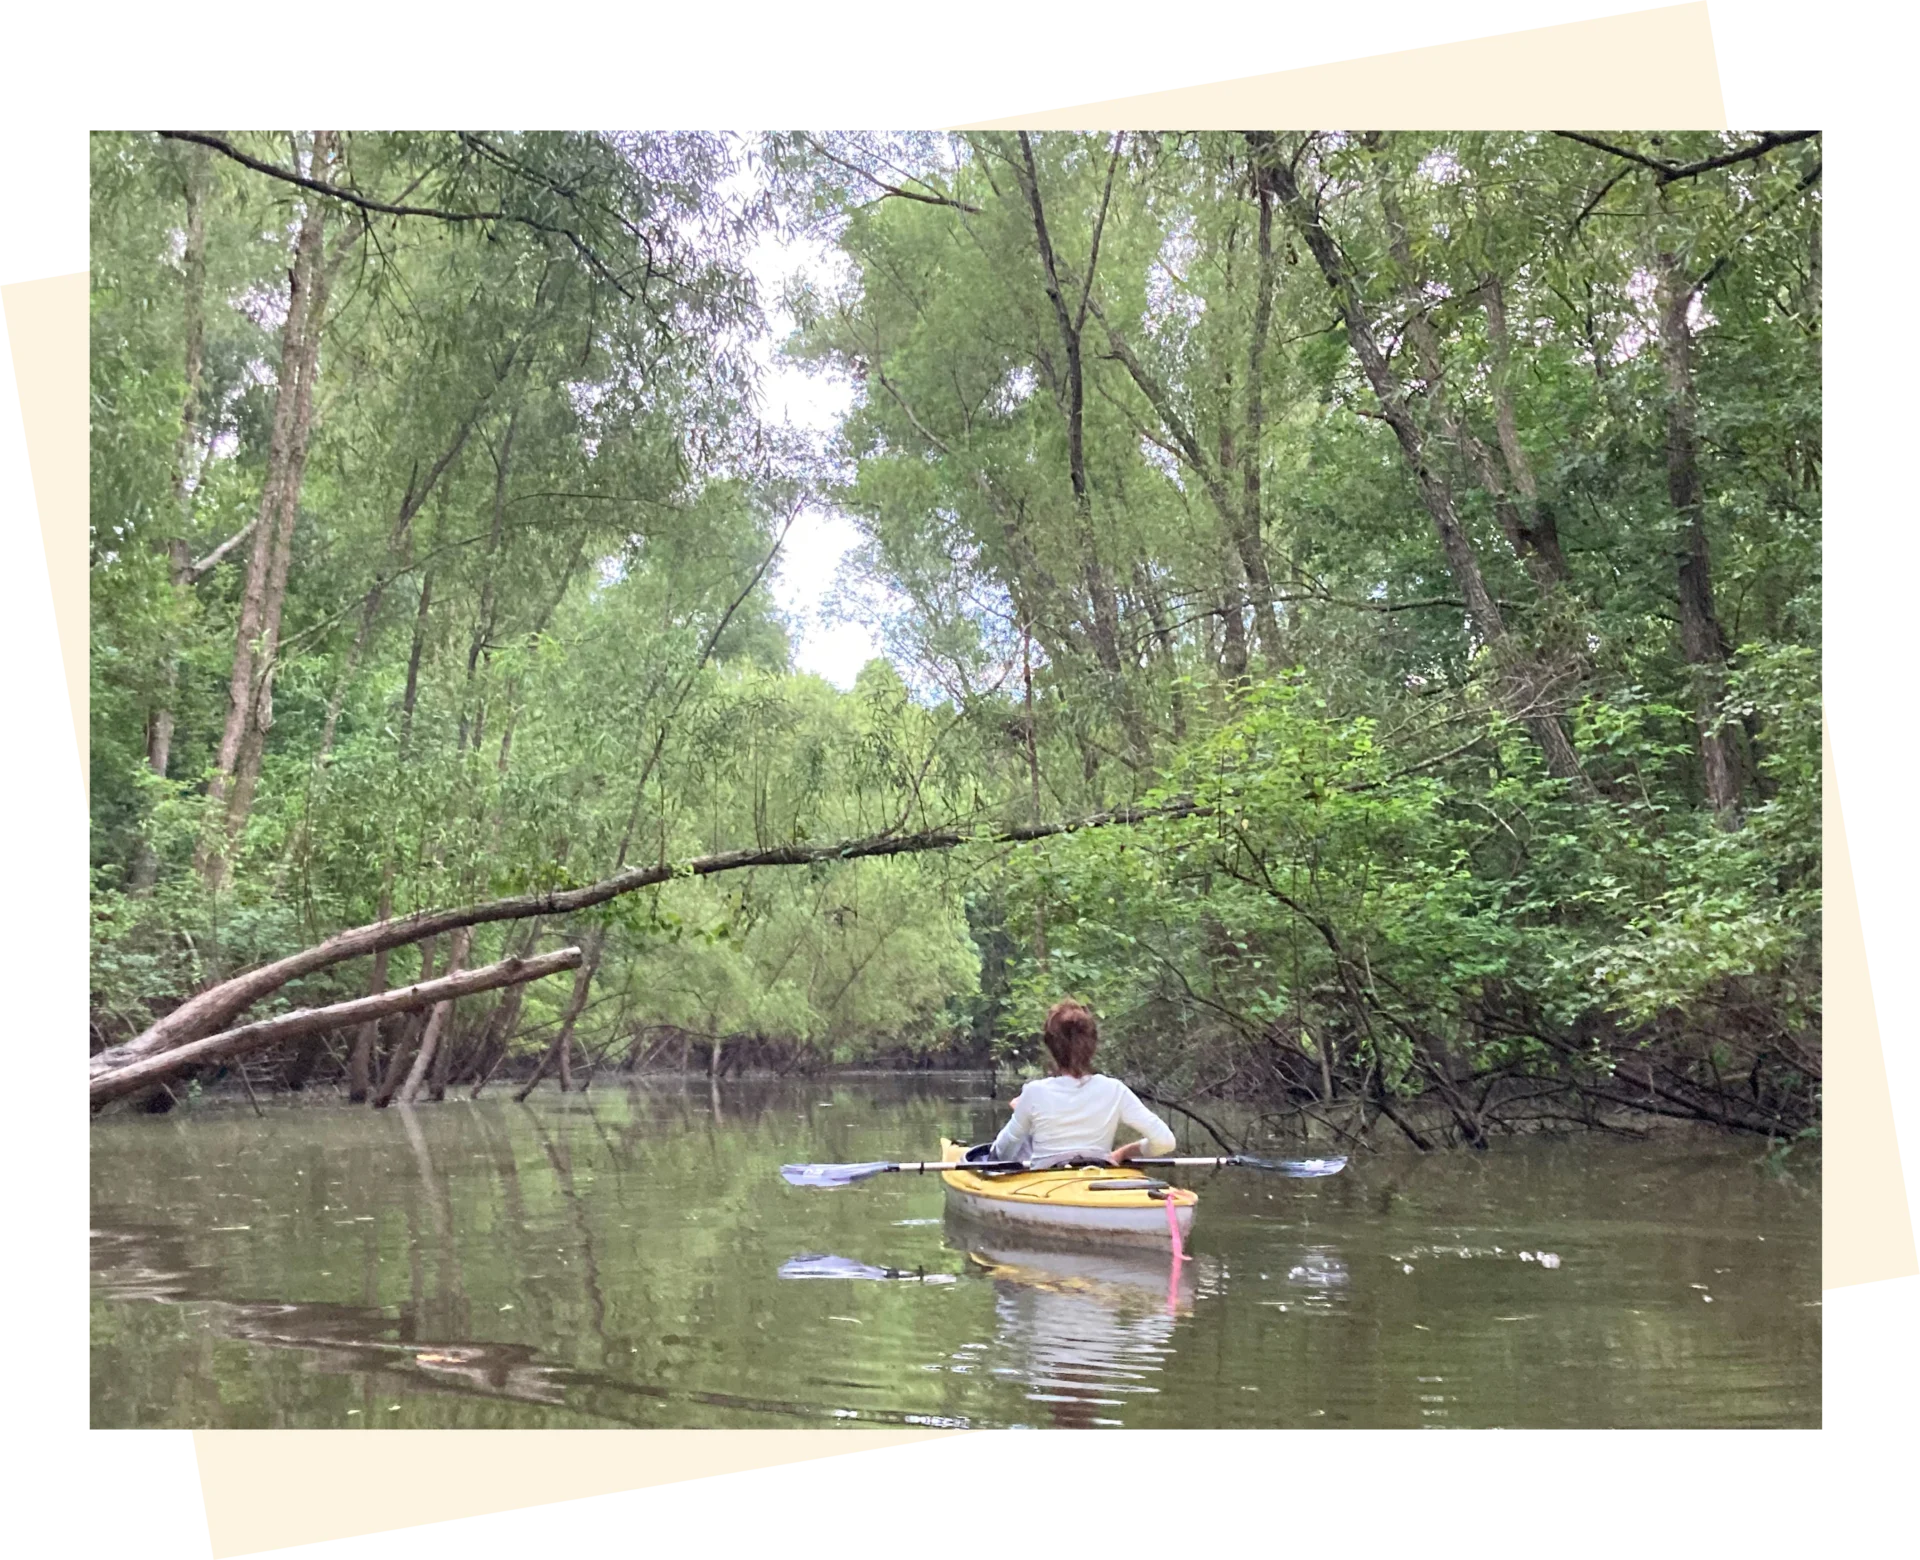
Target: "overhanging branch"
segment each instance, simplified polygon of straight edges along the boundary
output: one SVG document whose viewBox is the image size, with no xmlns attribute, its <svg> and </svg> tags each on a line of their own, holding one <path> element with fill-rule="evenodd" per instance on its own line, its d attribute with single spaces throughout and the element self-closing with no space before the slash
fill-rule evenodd
<svg viewBox="0 0 1920 1560">
<path fill-rule="evenodd" d="M 1159 808 L 1111 810 L 1083 817 L 986 832 L 952 827 L 907 834 L 889 833 L 822 845 L 795 843 L 722 852 L 682 862 L 633 867 L 581 888 L 545 890 L 462 907 L 424 911 L 343 931 L 306 950 L 229 979 L 194 996 L 126 1044 L 99 1053 L 89 1061 L 93 1079 L 211 1035 L 244 1010 L 294 980 L 350 960 L 477 925 L 539 917 L 563 918 L 665 882 L 759 867 L 804 866 L 952 849 L 967 845 L 1025 843 L 1094 828 L 1204 815 L 1210 810 L 1186 803 Z"/>
</svg>

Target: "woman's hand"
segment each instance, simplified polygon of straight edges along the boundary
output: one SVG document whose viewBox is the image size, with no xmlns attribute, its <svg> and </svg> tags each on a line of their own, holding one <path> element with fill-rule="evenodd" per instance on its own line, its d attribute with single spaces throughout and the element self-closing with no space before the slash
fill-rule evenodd
<svg viewBox="0 0 1920 1560">
<path fill-rule="evenodd" d="M 1140 1153 L 1145 1145 L 1144 1140 L 1118 1146 L 1107 1157 L 1107 1162 L 1114 1166 L 1120 1166 Z"/>
</svg>

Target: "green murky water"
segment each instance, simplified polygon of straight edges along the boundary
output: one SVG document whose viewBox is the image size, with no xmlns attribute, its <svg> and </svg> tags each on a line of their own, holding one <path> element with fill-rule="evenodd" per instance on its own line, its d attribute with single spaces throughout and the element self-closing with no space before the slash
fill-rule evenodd
<svg viewBox="0 0 1920 1560">
<path fill-rule="evenodd" d="M 1362 1155 L 1343 1176 L 1308 1183 L 1204 1172 L 1191 1260 L 1174 1279 L 1165 1253 L 1023 1248 L 946 1217 L 935 1177 L 891 1176 L 838 1192 L 793 1190 L 775 1177 L 779 1163 L 933 1153 L 942 1134 L 978 1139 L 1005 1120 L 977 1079 L 951 1077 L 802 1084 L 665 1085 L 378 1112 L 317 1103 L 203 1107 L 181 1118 L 106 1118 L 92 1129 L 92 1423 L 98 1427 L 674 1427 L 916 1423 L 977 1426 L 1817 1426 L 1821 1419 L 1818 1183 L 1766 1175 L 1751 1142 L 1687 1136 L 1636 1142 L 1597 1137 L 1504 1143 L 1485 1154 Z"/>
</svg>

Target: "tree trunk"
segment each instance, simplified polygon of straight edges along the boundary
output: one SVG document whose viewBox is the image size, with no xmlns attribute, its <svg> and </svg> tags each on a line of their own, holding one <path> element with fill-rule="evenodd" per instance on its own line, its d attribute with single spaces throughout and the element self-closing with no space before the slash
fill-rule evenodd
<svg viewBox="0 0 1920 1560">
<path fill-rule="evenodd" d="M 199 405 L 203 387 L 207 209 L 211 180 L 211 150 L 195 145 L 186 149 L 185 198 L 185 236 L 183 263 L 184 369 L 186 385 L 172 482 L 176 531 L 166 542 L 171 586 L 181 606 L 190 591 L 192 572 L 189 536 L 194 505 L 195 465 L 199 442 Z M 161 780 L 167 776 L 175 724 L 173 701 L 178 679 L 178 648 L 168 643 L 159 694 L 149 715 L 147 734 L 148 767 Z M 135 860 L 128 887 L 137 894 L 150 890 L 158 875 L 158 855 L 143 841 Z"/>
<path fill-rule="evenodd" d="M 1167 670 L 1172 733 L 1176 743 L 1184 741 L 1186 736 L 1185 707 L 1179 672 L 1179 660 L 1173 634 L 1165 613 L 1163 602 L 1145 568 L 1135 563 L 1135 585 L 1148 616 L 1157 653 Z"/>
<path fill-rule="evenodd" d="M 1033 694 L 1030 631 L 1023 634 L 1023 662 L 1024 732 L 1030 791 L 1031 820 L 1037 823 L 1041 816 L 1041 772 L 1037 752 L 1037 713 Z M 1037 966 L 1043 971 L 1047 969 L 1049 956 L 1046 932 L 1046 896 L 1042 892 L 1036 895 L 1034 913 L 1034 955 Z"/>
<path fill-rule="evenodd" d="M 483 654 L 487 652 L 495 630 L 496 575 L 504 533 L 508 480 L 519 413 L 518 407 L 510 415 L 496 463 L 496 477 L 491 531 L 482 586 L 467 657 L 465 686 L 460 717 L 457 752 L 465 752 L 470 742 L 476 751 L 484 738 L 485 705 L 473 705 L 473 686 Z"/>
<path fill-rule="evenodd" d="M 377 1020 L 365 1023 L 357 1031 L 349 1061 L 349 1103 L 363 1103 L 368 1097 L 372 1061 L 379 1025 Z M 377 996 L 386 990 L 388 978 L 389 949 L 384 947 L 374 951 L 368 996 Z M 394 866 L 389 850 L 378 906 L 380 920 L 384 922 L 391 915 Z"/>
<path fill-rule="evenodd" d="M 1246 683 L 1249 667 L 1249 652 L 1242 606 L 1238 592 L 1231 589 L 1222 603 L 1219 612 L 1222 627 L 1221 670 L 1229 684 L 1237 686 Z"/>
<path fill-rule="evenodd" d="M 1247 545 L 1244 514 L 1227 513 L 1226 522 L 1233 545 L 1231 554 L 1222 560 L 1228 580 L 1230 618 L 1223 618 L 1223 667 L 1231 684 L 1244 684 L 1248 679 L 1251 643 L 1245 627 L 1249 607 L 1256 625 L 1262 622 L 1260 604 L 1253 598 L 1259 594 L 1272 595 L 1270 579 L 1262 591 L 1254 585 L 1254 573 L 1264 573 L 1264 561 L 1257 556 L 1258 549 Z M 1223 414 L 1219 432 L 1219 459 L 1221 472 L 1230 472 L 1241 458 L 1234 441 L 1230 414 Z M 1277 626 L 1274 639 L 1260 639 L 1262 649 L 1277 642 Z M 1268 601 L 1266 621 L 1272 621 L 1272 605 Z"/>
<path fill-rule="evenodd" d="M 436 1060 L 428 1079 L 428 1097 L 437 1103 L 443 1100 L 450 1085 L 466 1078 L 475 1071 L 486 1028 L 484 1019 L 477 1023 L 469 1017 L 457 1016 L 455 1021 L 449 1024 L 448 1033 L 436 1056 Z"/>
<path fill-rule="evenodd" d="M 381 1081 L 370 1102 L 375 1109 L 384 1109 L 390 1104 L 405 1078 L 408 1064 L 421 1034 L 422 1022 L 416 1019 L 397 1037 Z M 431 981 L 434 955 L 434 938 L 426 938 L 421 943 L 421 970 L 418 985 Z"/>
<path fill-rule="evenodd" d="M 244 830 L 262 766 L 266 736 L 273 722 L 272 691 L 277 669 L 277 650 L 291 564 L 292 545 L 312 425 L 313 397 L 326 296 L 324 272 L 316 272 L 296 406 L 289 471 L 283 491 L 280 522 L 276 530 L 266 592 L 254 702 L 235 774 L 227 822 L 229 848 Z"/>
<path fill-rule="evenodd" d="M 356 1031 L 349 1057 L 349 1103 L 364 1103 L 369 1094 L 372 1052 L 378 1029 L 378 1020 L 364 1022 Z M 384 950 L 376 957 L 375 989 L 369 994 L 378 995 L 385 987 L 386 954 Z"/>
<path fill-rule="evenodd" d="M 1066 380 L 1061 399 L 1067 427 L 1069 475 L 1076 517 L 1086 552 L 1083 573 L 1090 604 L 1089 630 L 1097 662 L 1111 686 L 1115 707 L 1133 754 L 1143 762 L 1150 756 L 1150 745 L 1120 653 L 1118 599 L 1098 552 L 1084 450 L 1084 380 L 1082 350 L 1082 320 L 1076 320 L 1066 301 L 1042 201 L 1029 137 L 1025 131 L 1017 133 L 1022 156 L 1019 178 L 1029 206 L 1046 291 L 1061 335 L 1066 365 Z M 1085 285 L 1090 289 L 1092 280 L 1091 263 Z"/>
<path fill-rule="evenodd" d="M 417 693 L 417 676 L 424 634 L 424 617 L 430 602 L 431 569 L 422 581 L 422 596 L 416 618 L 407 685 L 403 701 L 402 726 L 396 765 L 405 766 L 409 755 L 411 722 Z M 411 521 L 437 479 L 464 442 L 468 431 L 464 427 L 451 447 L 433 469 L 416 497 L 411 480 L 390 547 L 402 547 L 411 556 Z M 376 1032 L 374 1026 L 365 1026 L 356 1044 L 350 1101 L 364 1100 L 368 1067 L 362 1056 L 370 1060 Z M 376 1108 L 385 1108 L 396 1088 L 397 1071 L 411 1038 L 398 1046 L 372 1102 Z M 390 915 L 396 867 L 393 839 L 389 833 L 380 899 L 380 917 L 383 921 Z M 386 952 L 376 952 L 372 979 L 382 985 L 386 978 Z M 423 971 L 433 949 L 429 938 L 422 945 Z"/>
<path fill-rule="evenodd" d="M 453 1000 L 462 996 L 538 979 L 579 965 L 582 950 L 569 948 L 528 960 L 509 959 L 483 968 L 369 997 L 316 1009 L 302 1009 L 198 1041 L 91 1078 L 90 1101 L 95 1107 L 165 1079 L 181 1070 L 215 1060 L 225 1060 L 298 1037 Z"/>
<path fill-rule="evenodd" d="M 1697 429 L 1697 401 L 1692 369 L 1691 307 L 1701 288 L 1686 277 L 1683 262 L 1672 253 L 1659 256 L 1660 341 L 1667 382 L 1667 458 L 1669 497 L 1681 523 L 1676 553 L 1679 618 L 1683 654 L 1691 673 L 1706 799 L 1726 828 L 1739 827 L 1740 773 L 1735 750 L 1720 717 L 1726 689 L 1726 642 L 1714 608 Z"/>
<path fill-rule="evenodd" d="M 446 1042 L 454 1002 L 450 999 L 434 1005 L 427 1020 L 419 1048 L 399 1096 L 400 1104 L 411 1104 L 416 1100 L 439 1051 Z M 450 977 L 459 974 L 470 944 L 471 928 L 463 928 L 453 933 L 450 943 L 446 975 Z"/>
<path fill-rule="evenodd" d="M 1543 596 L 1563 581 L 1565 564 L 1556 546 L 1551 560 L 1537 549 L 1529 523 L 1510 494 L 1510 477 L 1496 468 L 1491 452 L 1468 425 L 1464 409 L 1455 405 L 1448 392 L 1445 356 L 1423 301 L 1419 273 L 1399 201 L 1391 186 L 1383 181 L 1380 197 L 1392 255 L 1400 272 L 1403 304 L 1409 312 L 1405 334 L 1442 439 L 1461 453 L 1472 477 L 1486 491 L 1514 554 L 1528 570 Z M 1494 301 L 1482 299 L 1488 312 L 1490 336 L 1495 334 L 1494 321 L 1499 320 L 1497 353 L 1504 357 L 1504 310 L 1497 277 L 1489 276 L 1488 283 L 1494 290 Z M 1513 421 L 1509 386 L 1504 392 L 1507 422 Z M 1511 447 L 1518 456 L 1517 436 Z"/>
<path fill-rule="evenodd" d="M 293 1057 L 284 1074 L 285 1086 L 289 1092 L 303 1092 L 324 1050 L 324 1033 L 317 1030 L 306 1035 L 300 1040 Z"/>
<path fill-rule="evenodd" d="M 557 1035 L 537 1066 L 534 1074 L 515 1096 L 516 1101 L 524 1101 L 534 1090 L 550 1068 L 558 1063 L 560 1088 L 562 1093 L 571 1092 L 571 1045 L 574 1028 L 585 1007 L 605 941 L 605 928 L 596 928 L 588 938 L 585 957 L 579 966 L 568 1004 L 563 1013 Z"/>
<path fill-rule="evenodd" d="M 195 861 L 210 890 L 224 886 L 229 844 L 243 828 L 252 793 L 250 780 L 243 799 L 236 782 L 246 744 L 253 733 L 264 683 L 271 675 L 292 535 L 303 472 L 312 402 L 311 383 L 323 321 L 325 280 L 320 264 L 325 212 L 319 201 L 309 203 L 296 241 L 287 316 L 284 325 L 267 470 L 255 525 L 236 638 L 226 718 L 209 789 L 212 812 Z M 333 133 L 319 131 L 313 141 L 313 165 L 318 173 L 332 159 Z M 274 595 L 272 581 L 279 580 L 279 596 Z"/>
<path fill-rule="evenodd" d="M 1812 211 L 1812 231 L 1807 238 L 1807 286 L 1801 290 L 1801 307 L 1807 316 L 1807 327 L 1814 343 L 1814 356 L 1820 367 L 1820 388 L 1826 391 L 1826 207 L 1817 204 Z M 1820 161 L 1826 164 L 1826 129 L 1814 137 L 1814 146 L 1820 147 Z"/>
<path fill-rule="evenodd" d="M 1244 506 L 1239 536 L 1241 559 L 1249 583 L 1250 602 L 1261 651 L 1270 663 L 1279 663 L 1280 639 L 1271 575 L 1266 562 L 1261 468 L 1264 434 L 1264 360 L 1269 338 L 1276 281 L 1276 265 L 1272 243 L 1273 183 L 1260 157 L 1253 158 L 1253 187 L 1258 208 L 1257 237 L 1258 268 L 1254 317 L 1249 350 L 1244 447 L 1241 452 Z"/>
<path fill-rule="evenodd" d="M 518 1023 L 523 988 L 515 985 L 507 990 L 489 1018 L 487 1029 L 481 1045 L 484 1068 L 471 1090 L 470 1098 L 477 1099 L 494 1072 L 506 1057 Z M 537 917 L 529 922 L 524 932 L 519 958 L 529 957 L 538 940 L 541 924 Z"/>
<path fill-rule="evenodd" d="M 418 697 L 419 677 L 429 628 L 434 577 L 434 569 L 430 565 L 423 571 L 417 604 L 404 689 L 399 737 L 400 761 L 404 763 L 410 751 L 411 730 Z"/>
<path fill-rule="evenodd" d="M 1513 490 L 1520 495 L 1518 537 L 1554 583 L 1570 582 L 1572 573 L 1561 547 L 1551 507 L 1541 504 L 1532 467 L 1519 440 L 1503 283 L 1497 273 L 1489 273 L 1483 281 L 1481 295 L 1493 351 L 1492 393 L 1495 405 L 1497 439 Z"/>
<path fill-rule="evenodd" d="M 1451 573 L 1462 592 L 1469 618 L 1480 639 L 1491 647 L 1506 638 L 1505 622 L 1484 580 L 1471 540 L 1459 519 L 1447 480 L 1430 460 L 1423 435 L 1411 413 L 1406 394 L 1377 340 L 1343 257 L 1313 205 L 1306 200 L 1286 162 L 1275 159 L 1270 165 L 1275 187 L 1334 294 L 1350 342 L 1412 472 Z M 1543 705 L 1549 682 L 1548 673 L 1525 656 L 1508 662 L 1504 703 L 1526 726 L 1542 750 L 1550 774 L 1571 781 L 1583 795 L 1590 789 L 1559 716 Z"/>
</svg>

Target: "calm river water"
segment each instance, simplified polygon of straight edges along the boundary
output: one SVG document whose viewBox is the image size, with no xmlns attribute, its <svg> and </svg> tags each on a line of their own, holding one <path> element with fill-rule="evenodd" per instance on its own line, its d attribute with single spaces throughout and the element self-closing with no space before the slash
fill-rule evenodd
<svg viewBox="0 0 1920 1560">
<path fill-rule="evenodd" d="M 1692 1137 L 1508 1141 L 1483 1154 L 1363 1154 L 1340 1177 L 1300 1183 L 1235 1171 L 1182 1179 L 1203 1193 L 1191 1257 L 1175 1284 L 1165 1254 L 1023 1249 L 945 1216 L 937 1178 L 894 1175 L 833 1193 L 785 1187 L 781 1162 L 934 1155 L 941 1134 L 979 1140 L 1006 1119 L 979 1079 L 951 1076 L 800 1084 L 661 1085 L 377 1112 L 320 1102 L 206 1105 L 178 1117 L 102 1119 L 92 1131 L 92 1423 L 97 1427 L 676 1427 L 907 1423 L 964 1426 L 1819 1426 L 1821 1416 L 1818 1180 L 1767 1174 L 1754 1142 Z"/>
</svg>

